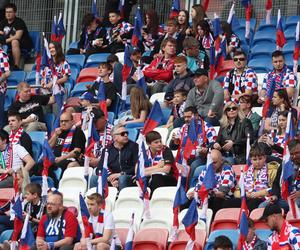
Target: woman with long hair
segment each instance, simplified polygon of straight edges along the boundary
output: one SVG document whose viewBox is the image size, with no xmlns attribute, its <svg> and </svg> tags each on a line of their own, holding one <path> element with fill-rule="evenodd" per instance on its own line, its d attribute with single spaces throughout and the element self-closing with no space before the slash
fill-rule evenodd
<svg viewBox="0 0 300 250">
<path fill-rule="evenodd" d="M 208 56 L 209 54 L 210 56 L 210 49 L 211 45 L 214 41 L 213 37 L 212 32 L 209 25 L 207 21 L 203 20 L 202 20 L 197 24 L 196 39 L 199 41 L 200 45 L 200 50 L 205 50 Z"/>
<path fill-rule="evenodd" d="M 221 151 L 223 155 L 230 163 L 235 164 L 244 164 L 246 161 L 246 142 L 248 134 L 253 141 L 254 137 L 253 127 L 250 120 L 246 118 L 244 114 L 236 103 L 230 101 L 225 104 L 223 111 L 223 115 L 220 121 L 220 128 L 218 136 L 216 142 L 212 147 Z"/>
<path fill-rule="evenodd" d="M 192 20 L 192 29 L 188 29 L 187 34 L 188 35 L 195 35 L 197 32 L 197 25 L 198 25 L 200 21 L 205 20 L 209 21 L 208 20 L 207 16 L 203 7 L 201 4 L 197 4 L 193 6 L 192 5 L 191 13 L 190 13 Z"/>
<path fill-rule="evenodd" d="M 180 10 L 180 11 L 177 18 L 178 22 L 179 28 L 178 32 L 184 35 L 186 35 L 186 32 L 189 27 L 189 14 L 187 10 Z"/>
</svg>

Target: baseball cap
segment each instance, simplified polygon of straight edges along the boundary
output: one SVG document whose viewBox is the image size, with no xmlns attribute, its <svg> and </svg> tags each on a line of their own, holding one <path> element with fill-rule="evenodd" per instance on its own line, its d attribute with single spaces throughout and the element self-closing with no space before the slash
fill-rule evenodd
<svg viewBox="0 0 300 250">
<path fill-rule="evenodd" d="M 280 206 L 279 206 L 276 204 L 269 204 L 265 207 L 262 217 L 260 219 L 262 220 L 266 220 L 268 216 L 275 214 L 282 214 L 282 210 L 281 210 Z"/>
<path fill-rule="evenodd" d="M 96 103 L 97 101 L 94 97 L 90 92 L 85 92 L 78 98 L 81 100 L 87 100 L 93 103 Z"/>
<path fill-rule="evenodd" d="M 208 71 L 204 69 L 198 68 L 200 69 L 198 69 L 194 72 L 193 76 L 200 76 L 204 75 L 208 77 Z"/>
</svg>

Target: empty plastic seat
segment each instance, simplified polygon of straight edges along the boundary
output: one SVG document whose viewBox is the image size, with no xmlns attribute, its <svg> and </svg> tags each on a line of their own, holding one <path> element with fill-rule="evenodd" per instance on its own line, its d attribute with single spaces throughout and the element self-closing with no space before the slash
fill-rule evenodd
<svg viewBox="0 0 300 250">
<path fill-rule="evenodd" d="M 68 49 L 72 49 L 70 48 L 77 49 L 78 47 L 78 41 L 77 41 L 70 43 Z"/>
<path fill-rule="evenodd" d="M 98 76 L 98 68 L 94 67 L 95 68 L 85 68 L 81 70 L 76 82 L 78 83 L 81 82 L 88 82 L 95 81 Z"/>
<path fill-rule="evenodd" d="M 167 130 L 169 129 L 161 127 L 157 127 L 153 130 L 159 132 L 162 138 L 162 142 L 165 146 L 167 141 L 169 131 Z"/>
<path fill-rule="evenodd" d="M 105 62 L 107 62 L 107 57 L 111 54 L 109 53 L 98 53 L 96 54 L 91 54 L 88 58 L 85 65 L 85 68 L 96 67 L 98 67 L 100 63 Z"/>
<path fill-rule="evenodd" d="M 261 40 L 273 42 L 275 43 L 276 39 L 276 28 L 272 27 L 268 28 L 270 29 L 261 30 L 256 32 L 254 36 L 253 43 L 253 47 L 256 42 Z"/>
<path fill-rule="evenodd" d="M 300 16 L 288 16 L 286 19 L 285 25 L 285 29 L 291 28 L 289 27 L 291 26 L 296 26 L 298 21 L 300 21 Z"/>
<path fill-rule="evenodd" d="M 283 48 L 284 49 L 282 49 L 284 53 L 287 52 L 292 52 L 293 53 L 295 46 L 295 42 L 294 41 L 292 42 L 286 43 Z"/>
<path fill-rule="evenodd" d="M 12 71 L 10 75 L 7 80 L 7 85 L 10 86 L 17 86 L 19 83 L 20 82 L 24 81 L 26 77 L 26 72 L 24 71 Z"/>
<path fill-rule="evenodd" d="M 213 222 L 211 227 L 211 231 L 222 229 L 233 229 L 237 228 L 238 224 L 238 220 L 240 212 L 240 208 L 222 208 L 224 209 L 220 209 L 216 214 Z"/>
<path fill-rule="evenodd" d="M 153 104 L 154 104 L 156 100 L 161 104 L 165 101 L 164 100 L 165 92 L 158 92 L 160 93 L 156 93 L 151 96 L 149 101 Z"/>
<path fill-rule="evenodd" d="M 170 186 L 166 186 L 168 187 L 160 187 L 154 190 L 152 197 L 150 201 L 150 208 L 162 208 L 160 207 L 168 208 L 172 208 L 176 192 L 176 187 Z"/>
<path fill-rule="evenodd" d="M 261 58 L 259 57 L 266 56 L 271 57 L 272 52 L 276 50 L 276 45 L 273 43 L 265 42 L 263 43 L 258 45 L 257 43 L 253 48 L 252 46 L 251 50 L 250 59 L 257 58 Z"/>
<path fill-rule="evenodd" d="M 28 132 L 28 133 L 32 141 L 36 141 L 42 144 L 44 143 L 45 138 L 47 138 L 47 133 L 43 131 L 32 131 Z"/>
<path fill-rule="evenodd" d="M 259 25 L 259 27 L 268 26 L 270 25 L 275 26 L 277 25 L 277 16 L 271 16 L 270 20 L 271 22 L 271 24 L 266 24 L 266 19 L 262 19 Z"/>
<path fill-rule="evenodd" d="M 149 219 L 143 219 L 142 223 L 140 225 L 140 229 L 147 228 L 162 228 L 166 229 L 170 232 L 172 227 L 172 223 L 171 223 L 164 219 L 158 218 L 153 218 Z"/>
<path fill-rule="evenodd" d="M 185 230 L 179 230 L 178 234 L 178 238 L 170 244 L 168 249 L 171 250 L 184 250 L 186 246 L 186 245 L 190 238 L 188 234 L 187 234 Z M 202 250 L 204 247 L 206 239 L 206 235 L 207 235 L 205 230 L 202 230 L 196 229 L 195 236 L 196 234 L 195 244 L 193 250 Z"/>
<path fill-rule="evenodd" d="M 71 97 L 78 97 L 82 94 L 87 91 L 87 87 L 85 86 L 90 85 L 91 85 L 95 82 L 81 82 L 76 84 L 71 92 Z"/>
<path fill-rule="evenodd" d="M 144 205 L 143 201 L 139 198 L 135 197 L 125 197 L 123 198 L 118 198 L 115 204 L 115 209 L 126 209 L 124 208 L 130 209 L 134 208 L 138 210 L 143 210 L 144 206 Z"/>
<path fill-rule="evenodd" d="M 83 68 L 85 60 L 85 55 L 81 54 L 77 54 L 73 55 L 66 55 L 66 59 L 70 66 L 71 65 L 75 65 L 81 69 L 82 68 Z"/>
<path fill-rule="evenodd" d="M 136 209 L 133 207 L 131 208 L 116 209 L 112 212 L 114 219 L 116 229 L 117 228 L 129 228 L 131 222 L 132 214 L 133 212 L 134 214 L 134 230 L 137 231 L 139 229 L 142 218 L 142 216 L 143 210 Z"/>
<path fill-rule="evenodd" d="M 230 239 L 233 244 L 234 248 L 235 249 L 237 245 L 239 236 L 239 230 L 218 230 L 211 232 L 208 239 L 207 240 L 205 248 L 205 250 L 213 250 L 213 246 L 215 238 L 219 236 L 226 236 Z"/>
<path fill-rule="evenodd" d="M 250 28 L 253 32 L 255 30 L 256 24 L 256 20 L 255 18 L 251 18 L 250 21 Z M 239 26 L 241 27 L 245 27 L 246 25 L 246 19 L 244 18 L 240 18 L 238 19 L 239 21 Z"/>
<path fill-rule="evenodd" d="M 35 85 L 36 81 L 36 71 L 32 71 L 28 73 L 25 80 L 28 84 L 33 85 Z"/>
<path fill-rule="evenodd" d="M 114 113 L 112 112 L 108 112 L 108 122 L 111 124 L 113 124 L 114 120 Z"/>
<path fill-rule="evenodd" d="M 146 229 L 142 229 L 138 232 L 136 234 L 134 238 L 133 247 L 134 250 L 146 250 L 144 249 L 151 250 L 165 250 L 167 245 L 168 235 L 168 231 L 167 229 L 155 228 L 144 228 Z"/>
<path fill-rule="evenodd" d="M 291 41 L 295 40 L 295 38 L 296 24 L 295 26 L 291 26 L 287 29 L 284 31 L 285 38 L 288 40 L 293 40 Z"/>
<path fill-rule="evenodd" d="M 125 198 L 130 197 L 139 198 L 140 192 L 138 187 L 126 187 L 121 190 L 120 190 L 118 198 Z"/>
</svg>

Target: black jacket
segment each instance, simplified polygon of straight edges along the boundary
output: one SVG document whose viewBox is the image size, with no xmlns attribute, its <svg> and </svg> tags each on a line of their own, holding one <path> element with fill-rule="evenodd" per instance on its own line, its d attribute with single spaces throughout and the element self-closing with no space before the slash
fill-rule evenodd
<svg viewBox="0 0 300 250">
<path fill-rule="evenodd" d="M 129 140 L 127 144 L 120 150 L 116 148 L 113 144 L 108 147 L 108 169 L 109 169 L 111 173 L 119 173 L 123 172 L 127 174 L 128 175 L 134 175 L 135 171 L 135 166 L 137 162 L 138 158 L 138 144 L 134 142 Z M 104 154 L 102 154 L 102 156 L 98 165 L 96 173 L 100 170 L 102 169 L 103 165 L 104 158 Z"/>
<path fill-rule="evenodd" d="M 254 133 L 252 125 L 250 120 L 246 118 L 241 122 L 239 118 L 237 118 L 235 123 L 233 127 L 231 128 L 220 128 L 218 136 L 216 142 L 220 144 L 221 148 L 222 147 L 226 144 L 225 140 L 231 140 L 234 142 L 232 152 L 235 156 L 235 158 L 237 162 L 237 164 L 244 164 L 246 161 L 246 148 L 247 134 L 251 135 L 250 136 L 250 140 L 253 142 L 255 138 L 254 137 Z"/>
</svg>

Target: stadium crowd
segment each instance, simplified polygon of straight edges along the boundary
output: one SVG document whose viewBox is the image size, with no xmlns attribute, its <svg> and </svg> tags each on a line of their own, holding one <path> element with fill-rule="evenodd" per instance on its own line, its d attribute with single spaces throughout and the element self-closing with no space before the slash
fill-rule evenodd
<svg viewBox="0 0 300 250">
<path fill-rule="evenodd" d="M 285 57 L 280 48 L 272 53 L 273 70 L 266 74 L 260 83 L 255 70 L 247 65 L 248 55 L 243 49 L 240 39 L 232 30 L 231 24 L 218 19 L 210 20 L 201 4 L 194 5 L 191 10 L 191 24 L 188 11 L 173 8 L 165 26 L 160 24 L 155 10 L 146 10 L 143 25 L 138 15 L 133 26 L 117 7 L 107 7 L 104 22 L 94 13 L 86 13 L 83 18 L 80 39 L 76 48 L 71 48 L 64 54 L 60 36 L 52 36 L 39 66 L 40 88 L 36 88 L 25 81 L 17 83 L 17 94 L 6 112 L 4 108 L 6 98 L 7 82 L 12 71 L 19 70 L 22 50 L 31 48 L 31 44 L 25 22 L 16 16 L 17 7 L 13 4 L 8 4 L 5 9 L 5 19 L 0 22 L 0 46 L 8 45 L 7 52 L 0 48 L 0 190 L 15 189 L 15 197 L 1 208 L 0 221 L 0 238 L 5 239 L 0 249 L 19 248 L 26 244 L 31 249 L 124 249 L 124 244 L 119 239 L 112 214 L 105 204 L 110 191 L 105 184 L 120 191 L 139 186 L 144 203 L 152 199 L 159 188 L 173 186 L 175 191 L 172 199 L 174 211 L 188 209 L 182 221 L 192 242 L 196 244 L 195 236 L 189 230 L 193 208 L 212 211 L 212 223 L 222 209 L 241 208 L 237 224 L 241 228 L 239 232 L 238 249 L 300 249 L 300 229 L 289 222 L 287 214 L 292 213 L 295 221 L 299 220 L 300 177 L 299 172 L 300 158 L 299 119 L 297 103 L 299 91 L 296 73 L 285 64 Z M 67 58 L 78 55 L 84 55 L 86 61 L 90 56 L 99 53 L 110 53 L 106 61 L 99 63 L 97 74 L 93 82 L 83 83 L 77 78 L 74 88 L 70 90 L 66 87 L 71 80 L 72 68 Z M 62 184 L 65 174 L 73 172 L 74 179 L 87 177 L 88 193 L 76 209 L 64 206 L 64 190 Z M 234 243 L 222 234 L 214 239 L 214 250 L 234 249 Z M 35 240 L 29 241 L 16 226 L 18 219 L 29 224 Z M 256 234 L 255 222 L 265 223 L 272 231 L 271 236 L 261 239 Z M 219 75 L 222 65 L 232 61 L 232 67 L 223 77 Z M 248 216 L 259 207 L 262 215 L 255 221 Z M 85 87 L 75 95 L 71 95 L 79 84 Z M 130 10 L 135 1 L 124 1 Z M 45 178 L 49 179 L 47 186 L 52 188 L 45 192 Z M 195 226 L 203 218 L 197 214 Z M 124 53 L 123 66 L 118 55 Z M 76 187 L 72 198 L 79 196 Z M 20 219 L 17 210 L 22 202 Z M 54 114 L 52 122 L 45 117 Z M 167 216 L 176 218 L 178 212 Z M 180 189 L 185 197 L 179 198 Z M 34 140 L 34 134 L 42 136 Z"/>
</svg>

